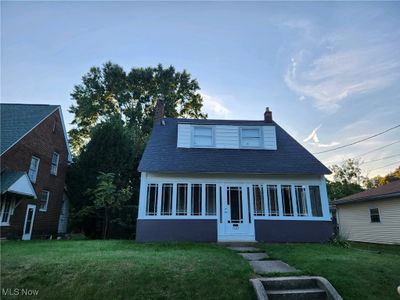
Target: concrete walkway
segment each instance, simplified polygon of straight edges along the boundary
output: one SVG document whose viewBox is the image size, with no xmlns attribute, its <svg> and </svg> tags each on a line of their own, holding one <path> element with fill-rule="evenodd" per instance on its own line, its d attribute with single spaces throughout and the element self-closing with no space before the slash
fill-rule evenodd
<svg viewBox="0 0 400 300">
<path fill-rule="evenodd" d="M 234 245 L 236 246 L 229 246 L 228 249 L 235 251 L 244 258 L 248 260 L 253 269 L 255 273 L 262 275 L 262 274 L 275 273 L 287 273 L 298 272 L 298 270 L 291 266 L 279 260 L 265 260 L 269 258 L 265 252 L 258 248 L 253 246 L 241 245 L 243 246 Z"/>
</svg>

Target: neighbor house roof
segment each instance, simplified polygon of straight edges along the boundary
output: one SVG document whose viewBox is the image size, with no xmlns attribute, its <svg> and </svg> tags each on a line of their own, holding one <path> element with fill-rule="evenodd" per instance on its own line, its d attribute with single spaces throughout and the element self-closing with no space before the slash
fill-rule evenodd
<svg viewBox="0 0 400 300">
<path fill-rule="evenodd" d="M 373 200 L 391 198 L 396 197 L 400 197 L 400 180 L 392 182 L 377 188 L 371 189 L 355 194 L 331 202 L 336 205 L 351 203 L 361 202 Z"/>
<path fill-rule="evenodd" d="M 182 119 L 164 118 L 165 125 L 156 123 L 154 127 L 138 168 L 139 172 L 173 172 L 188 173 L 192 172 L 201 173 L 236 173 L 241 174 L 245 173 L 260 174 L 294 174 L 317 175 L 328 174 L 331 172 L 326 167 L 278 125 L 274 122 L 268 123 L 261 121 L 219 120 L 197 119 Z M 216 125 L 257 126 L 274 125 L 276 128 L 277 146 L 277 150 L 222 149 L 210 148 L 177 148 L 177 128 L 179 123 L 187 123 L 201 125 Z"/>
<path fill-rule="evenodd" d="M 68 150 L 69 151 L 68 143 L 60 107 L 59 105 L 28 104 L 21 104 L 1 103 L 0 108 L 1 122 L 0 120 L 1 132 L 0 131 L 1 137 L 0 143 L 1 155 L 17 143 L 21 139 L 51 114 L 57 110 L 59 110 L 62 124 L 64 129 L 64 133 Z"/>
</svg>

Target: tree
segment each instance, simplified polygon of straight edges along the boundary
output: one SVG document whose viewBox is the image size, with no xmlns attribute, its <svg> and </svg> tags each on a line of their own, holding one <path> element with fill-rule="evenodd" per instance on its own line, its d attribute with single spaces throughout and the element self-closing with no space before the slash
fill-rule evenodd
<svg viewBox="0 0 400 300">
<path fill-rule="evenodd" d="M 374 178 L 370 179 L 370 182 L 369 183 L 371 188 L 376 187 L 378 187 L 400 179 L 400 166 L 393 171 L 382 177 L 383 176 L 375 176 Z"/>
<path fill-rule="evenodd" d="M 338 199 L 356 193 L 360 192 L 364 190 L 361 185 L 366 180 L 361 174 L 361 169 L 359 165 L 359 161 L 351 159 L 347 159 L 342 165 L 334 165 L 330 168 L 333 172 L 333 181 L 327 180 L 327 184 L 328 196 L 330 200 Z"/>
<path fill-rule="evenodd" d="M 137 169 L 140 157 L 145 143 L 145 139 L 138 130 L 127 128 L 117 115 L 95 126 L 91 133 L 89 142 L 82 150 L 79 156 L 74 158 L 74 162 L 69 168 L 67 175 L 67 184 L 71 202 L 71 226 L 74 231 L 84 231 L 85 234 L 91 237 L 100 237 L 103 218 L 102 211 L 94 204 L 95 196 L 93 192 L 98 184 L 98 178 L 99 172 L 114 174 L 113 181 L 118 191 L 129 187 L 132 193 L 132 197 L 126 203 L 130 205 L 137 205 L 139 189 L 139 175 Z M 119 214 L 115 208 L 109 218 L 116 218 Z M 134 223 L 131 222 L 130 228 L 128 234 L 134 232 Z"/>
<path fill-rule="evenodd" d="M 131 198 L 132 194 L 131 187 L 127 186 L 126 188 L 118 189 L 117 188 L 114 182 L 115 175 L 112 173 L 106 173 L 100 172 L 100 174 L 97 178 L 97 185 L 93 191 L 89 190 L 90 193 L 93 193 L 94 199 L 94 208 L 100 209 L 104 211 L 103 232 L 103 239 L 106 239 L 108 236 L 108 231 L 110 220 L 110 210 L 119 209 Z"/>
<path fill-rule="evenodd" d="M 149 134 L 153 124 L 154 109 L 157 99 L 161 98 L 165 101 L 165 117 L 179 117 L 203 118 L 207 116 L 201 112 L 202 104 L 202 98 L 199 92 L 199 86 L 197 81 L 191 78 L 190 74 L 185 71 L 181 72 L 176 72 L 175 68 L 171 66 L 165 69 L 160 63 L 157 67 L 137 68 L 132 68 L 130 72 L 126 73 L 121 66 L 108 62 L 101 67 L 92 67 L 87 74 L 82 77 L 82 83 L 75 86 L 71 95 L 76 104 L 71 106 L 69 111 L 75 115 L 72 124 L 76 126 L 69 131 L 72 147 L 75 153 L 79 153 L 89 137 L 92 130 L 99 122 L 107 120 L 110 116 L 119 115 L 129 128 L 135 127 L 141 130 L 143 135 Z"/>
</svg>

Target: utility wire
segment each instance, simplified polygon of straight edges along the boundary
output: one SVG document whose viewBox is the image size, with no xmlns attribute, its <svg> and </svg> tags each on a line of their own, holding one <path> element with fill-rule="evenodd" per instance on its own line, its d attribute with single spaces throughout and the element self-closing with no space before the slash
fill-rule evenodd
<svg viewBox="0 0 400 300">
<path fill-rule="evenodd" d="M 360 155 L 356 156 L 352 158 L 348 158 L 341 160 L 336 160 L 332 162 L 331 163 L 331 164 L 335 162 L 343 162 L 347 160 L 348 159 L 358 159 L 366 155 L 382 149 L 386 148 L 395 144 L 400 143 L 400 140 L 396 141 L 378 148 L 374 149 Z"/>
<path fill-rule="evenodd" d="M 315 154 L 320 154 L 329 152 L 337 150 L 354 145 L 365 141 L 376 137 L 381 135 L 385 133 L 400 127 L 400 124 L 386 130 L 368 137 L 351 143 L 344 145 L 331 149 L 318 152 L 312 153 Z"/>
<path fill-rule="evenodd" d="M 393 165 L 398 164 L 400 164 L 400 161 L 399 161 L 389 164 L 386 165 L 381 167 L 370 170 L 367 172 L 370 172 L 380 169 Z"/>
<path fill-rule="evenodd" d="M 359 164 L 362 165 L 367 164 L 373 162 L 375 162 L 391 158 L 399 156 L 400 154 L 396 154 L 394 155 L 388 156 L 378 159 L 368 161 L 362 162 Z"/>
</svg>

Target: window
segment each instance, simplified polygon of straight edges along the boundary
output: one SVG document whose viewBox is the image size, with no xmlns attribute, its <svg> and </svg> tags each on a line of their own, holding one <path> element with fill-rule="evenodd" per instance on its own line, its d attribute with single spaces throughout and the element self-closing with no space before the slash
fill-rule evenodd
<svg viewBox="0 0 400 300">
<path fill-rule="evenodd" d="M 214 142 L 213 135 L 213 128 L 211 127 L 193 127 L 193 145 L 196 146 L 210 147 L 213 146 Z"/>
<path fill-rule="evenodd" d="M 191 188 L 191 215 L 201 215 L 202 209 L 202 185 L 200 184 L 192 184 Z"/>
<path fill-rule="evenodd" d="M 310 199 L 311 205 L 312 216 L 318 217 L 322 217 L 323 216 L 322 207 L 321 201 L 320 190 L 319 186 L 309 186 L 310 195 Z"/>
<path fill-rule="evenodd" d="M 265 215 L 264 202 L 263 187 L 260 185 L 253 185 L 253 197 L 254 211 L 254 215 L 257 216 L 263 216 Z"/>
<path fill-rule="evenodd" d="M 282 185 L 281 188 L 282 197 L 283 209 L 284 216 L 293 216 L 292 198 L 291 193 L 291 186 L 289 185 Z"/>
<path fill-rule="evenodd" d="M 308 215 L 307 202 L 306 195 L 306 191 L 304 186 L 295 186 L 295 190 L 297 207 L 297 214 L 300 216 L 306 216 Z"/>
<path fill-rule="evenodd" d="M 2 195 L 1 199 L 0 208 L 0 217 L 1 225 L 9 225 L 9 223 L 11 212 L 12 200 L 10 197 L 4 196 Z"/>
<path fill-rule="evenodd" d="M 255 148 L 261 147 L 261 129 L 259 128 L 241 128 L 240 131 L 240 145 L 243 147 L 257 147 Z"/>
<path fill-rule="evenodd" d="M 206 184 L 206 215 L 216 215 L 216 185 L 214 184 Z"/>
<path fill-rule="evenodd" d="M 57 175 L 58 166 L 59 162 L 59 154 L 56 152 L 54 152 L 52 158 L 51 165 L 51 169 L 50 173 L 53 175 Z"/>
<path fill-rule="evenodd" d="M 34 183 L 36 182 L 37 174 L 38 174 L 38 170 L 40 159 L 34 156 L 32 156 L 32 157 L 28 173 L 30 180 Z"/>
<path fill-rule="evenodd" d="M 267 185 L 268 206 L 269 217 L 270 216 L 278 216 L 279 214 L 278 197 L 277 190 L 277 186 L 275 185 Z"/>
<path fill-rule="evenodd" d="M 378 208 L 374 208 L 370 209 L 370 217 L 371 223 L 380 223 L 380 219 L 379 210 Z"/>
<path fill-rule="evenodd" d="M 40 200 L 41 204 L 40 203 L 40 208 L 39 210 L 41 211 L 45 211 L 43 212 L 47 211 L 48 204 L 50 193 L 49 191 L 45 190 L 43 190 L 42 193 Z"/>
<path fill-rule="evenodd" d="M 162 187 L 161 207 L 161 215 L 172 215 L 172 201 L 173 185 L 171 184 L 163 184 Z"/>
<path fill-rule="evenodd" d="M 146 215 L 157 215 L 157 207 L 158 189 L 158 185 L 156 184 L 149 184 L 147 188 L 147 200 L 146 211 Z"/>
<path fill-rule="evenodd" d="M 187 201 L 188 185 L 186 184 L 177 184 L 177 196 L 176 211 L 176 215 L 187 215 Z"/>
</svg>

